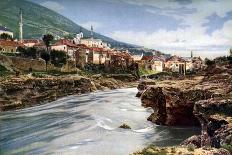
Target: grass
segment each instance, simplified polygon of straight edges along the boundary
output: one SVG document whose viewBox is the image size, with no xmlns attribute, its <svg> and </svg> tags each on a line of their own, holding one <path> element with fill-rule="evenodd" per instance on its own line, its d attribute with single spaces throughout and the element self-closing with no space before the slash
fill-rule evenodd
<svg viewBox="0 0 232 155">
<path fill-rule="evenodd" d="M 13 73 L 11 72 L 8 70 L 6 69 L 8 68 L 3 67 L 5 66 L 0 65 L 0 75 L 1 77 L 5 77 L 11 75 Z"/>
<path fill-rule="evenodd" d="M 49 71 L 47 72 L 32 72 L 32 76 L 36 77 L 37 78 L 43 78 L 47 76 L 45 75 L 57 76 L 68 75 L 73 74 L 77 74 L 77 72 L 69 72 L 65 73 L 67 72 L 53 71 Z"/>
<path fill-rule="evenodd" d="M 147 70 L 143 68 L 139 68 L 139 74 L 140 76 L 145 75 L 150 75 L 158 73 L 157 71 L 151 70 Z"/>
<path fill-rule="evenodd" d="M 224 145 L 221 147 L 227 150 L 231 153 L 232 153 L 232 142 L 228 145 Z"/>
</svg>

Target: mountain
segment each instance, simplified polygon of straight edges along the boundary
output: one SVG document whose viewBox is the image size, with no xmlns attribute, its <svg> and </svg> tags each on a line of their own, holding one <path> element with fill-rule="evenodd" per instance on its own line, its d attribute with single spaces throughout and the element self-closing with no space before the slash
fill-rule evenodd
<svg viewBox="0 0 232 155">
<path fill-rule="evenodd" d="M 24 38 L 38 38 L 42 36 L 42 34 L 49 33 L 53 34 L 55 36 L 62 36 L 73 35 L 79 32 L 80 28 L 86 37 L 90 36 L 90 31 L 81 27 L 72 21 L 65 17 L 47 8 L 31 2 L 24 0 L 0 0 L 0 24 L 10 29 L 14 32 L 16 39 L 18 36 L 18 30 L 19 12 L 22 7 L 23 13 L 24 27 L 23 25 Z M 112 47 L 119 47 L 130 48 L 135 46 L 133 45 L 117 41 L 111 38 L 95 33 L 94 32 L 94 36 L 112 45 Z"/>
</svg>

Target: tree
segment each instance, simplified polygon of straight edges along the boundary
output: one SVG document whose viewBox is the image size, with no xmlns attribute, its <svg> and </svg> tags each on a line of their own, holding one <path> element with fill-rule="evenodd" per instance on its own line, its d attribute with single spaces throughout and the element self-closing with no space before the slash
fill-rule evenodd
<svg viewBox="0 0 232 155">
<path fill-rule="evenodd" d="M 6 33 L 2 33 L 0 36 L 0 39 L 7 40 L 13 40 L 12 36 Z"/>
<path fill-rule="evenodd" d="M 43 39 L 44 44 L 46 45 L 47 51 L 48 51 L 51 41 L 53 41 L 54 37 L 50 34 L 46 34 L 48 35 L 44 35 L 42 39 Z"/>
<path fill-rule="evenodd" d="M 232 56 L 232 47 L 230 50 L 230 56 Z"/>
<path fill-rule="evenodd" d="M 52 50 L 51 53 L 51 63 L 58 67 L 60 67 L 64 64 L 66 63 L 67 59 L 66 53 L 64 51 L 60 51 Z"/>
<path fill-rule="evenodd" d="M 18 47 L 17 51 L 19 52 L 21 56 L 27 58 L 31 58 L 36 59 L 37 55 L 37 49 L 33 47 L 28 48 L 26 49 L 22 47 Z"/>
<path fill-rule="evenodd" d="M 50 56 L 48 52 L 44 51 L 41 53 L 41 57 L 44 61 L 45 59 L 46 65 L 46 72 L 47 70 L 47 65 L 50 59 Z"/>
<path fill-rule="evenodd" d="M 205 58 L 205 63 L 207 66 L 211 66 L 215 64 L 215 61 L 211 60 L 207 58 Z"/>
</svg>

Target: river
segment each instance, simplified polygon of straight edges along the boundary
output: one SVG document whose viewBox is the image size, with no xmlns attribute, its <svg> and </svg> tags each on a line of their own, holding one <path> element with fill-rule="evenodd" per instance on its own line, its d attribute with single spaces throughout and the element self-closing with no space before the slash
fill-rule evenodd
<svg viewBox="0 0 232 155">
<path fill-rule="evenodd" d="M 151 109 L 146 109 L 142 107 L 139 99 L 135 97 L 137 90 L 133 88 L 128 89 L 122 89 L 99 92 L 81 95 L 76 95 L 65 97 L 53 102 L 42 105 L 21 110 L 0 113 L 0 155 L 27 154 L 41 154 L 96 155 L 127 155 L 151 144 L 154 144 L 160 146 L 177 145 L 184 139 L 196 133 L 199 133 L 199 129 L 193 128 L 166 127 L 162 126 L 157 126 L 145 120 L 152 113 Z M 122 129 L 118 128 L 123 122 L 131 126 L 132 130 Z"/>
</svg>

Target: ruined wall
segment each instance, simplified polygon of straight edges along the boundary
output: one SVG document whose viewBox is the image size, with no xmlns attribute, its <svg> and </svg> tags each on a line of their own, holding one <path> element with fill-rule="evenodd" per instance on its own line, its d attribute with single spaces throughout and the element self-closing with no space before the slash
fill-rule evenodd
<svg viewBox="0 0 232 155">
<path fill-rule="evenodd" d="M 46 64 L 44 60 L 40 59 L 31 59 L 16 57 L 7 56 L 3 55 L 0 54 L 0 64 L 6 67 L 6 68 L 10 68 L 14 70 L 18 70 L 29 71 L 30 67 L 33 71 L 45 71 L 46 69 Z"/>
</svg>

